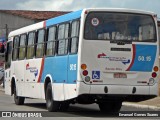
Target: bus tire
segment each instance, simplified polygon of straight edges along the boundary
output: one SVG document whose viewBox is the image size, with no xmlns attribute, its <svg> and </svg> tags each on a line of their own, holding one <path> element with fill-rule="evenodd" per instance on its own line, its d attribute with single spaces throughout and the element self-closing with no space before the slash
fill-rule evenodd
<svg viewBox="0 0 160 120">
<path fill-rule="evenodd" d="M 25 100 L 25 97 L 23 97 L 17 96 L 16 87 L 15 85 L 14 87 L 14 100 L 16 105 L 23 105 Z"/>
<path fill-rule="evenodd" d="M 99 107 L 101 112 L 114 113 L 119 112 L 121 108 L 122 104 L 122 102 L 105 102 L 103 103 L 99 103 Z"/>
<path fill-rule="evenodd" d="M 46 102 L 47 110 L 50 112 L 55 112 L 59 110 L 60 104 L 58 101 L 54 101 L 53 99 L 52 92 L 52 88 L 51 83 L 48 83 L 46 91 Z"/>
</svg>

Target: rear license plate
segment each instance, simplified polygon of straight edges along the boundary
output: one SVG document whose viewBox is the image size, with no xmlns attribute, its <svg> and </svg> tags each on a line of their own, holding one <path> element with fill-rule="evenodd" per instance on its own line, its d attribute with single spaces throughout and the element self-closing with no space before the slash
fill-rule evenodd
<svg viewBox="0 0 160 120">
<path fill-rule="evenodd" d="M 114 78 L 127 78 L 127 74 L 123 73 L 114 73 Z"/>
</svg>

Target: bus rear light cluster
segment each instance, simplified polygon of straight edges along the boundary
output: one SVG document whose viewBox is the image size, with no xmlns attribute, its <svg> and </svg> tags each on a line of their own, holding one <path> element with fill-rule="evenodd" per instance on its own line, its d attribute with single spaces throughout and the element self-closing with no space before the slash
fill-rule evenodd
<svg viewBox="0 0 160 120">
<path fill-rule="evenodd" d="M 82 73 L 84 77 L 85 75 L 85 82 L 89 82 L 90 81 L 90 77 L 86 75 L 88 75 L 88 70 L 85 69 L 87 69 L 87 65 L 85 64 L 81 64 L 81 69 L 83 70 Z"/>
<path fill-rule="evenodd" d="M 87 65 L 85 64 L 81 64 L 81 69 L 83 70 L 82 74 L 85 76 L 89 75 L 88 74 L 88 71 L 85 69 L 87 69 Z"/>
<path fill-rule="evenodd" d="M 153 85 L 155 81 L 154 77 L 155 79 L 157 77 L 157 73 L 159 70 L 158 66 L 154 66 L 152 74 L 150 75 L 153 77 L 149 79 L 149 85 Z"/>
<path fill-rule="evenodd" d="M 159 70 L 158 66 L 154 66 L 153 70 L 155 71 L 153 73 L 152 71 L 152 76 L 153 78 L 157 77 L 157 73 L 155 73 L 159 71 Z"/>
</svg>

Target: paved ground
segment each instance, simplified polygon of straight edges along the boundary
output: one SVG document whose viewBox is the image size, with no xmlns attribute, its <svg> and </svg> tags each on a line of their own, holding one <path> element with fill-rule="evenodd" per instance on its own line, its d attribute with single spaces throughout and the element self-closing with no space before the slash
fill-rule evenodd
<svg viewBox="0 0 160 120">
<path fill-rule="evenodd" d="M 144 108 L 149 109 L 156 110 L 160 111 L 160 97 L 158 97 L 148 100 L 140 102 L 124 102 L 123 105 L 128 106 L 130 106 L 140 108 Z"/>
<path fill-rule="evenodd" d="M 117 114 L 108 114 L 100 112 L 97 104 L 86 105 L 76 104 L 71 104 L 69 110 L 66 112 L 48 112 L 46 108 L 45 100 L 37 99 L 26 99 L 24 105 L 19 106 L 14 104 L 13 96 L 7 95 L 5 95 L 3 90 L 1 88 L 0 95 L 0 116 L 3 114 L 1 113 L 9 113 L 13 116 L 11 117 L 16 117 L 17 113 L 42 113 L 40 114 L 44 117 L 41 119 L 47 120 L 51 118 L 50 117 L 54 120 L 77 120 L 100 120 L 122 120 L 126 119 L 127 120 L 129 119 L 132 120 L 132 117 L 128 118 L 129 117 L 122 117 L 121 115 L 127 114 L 131 114 L 135 117 L 133 118 L 136 119 L 141 120 L 141 119 L 145 120 L 149 120 L 154 119 L 159 120 L 159 117 L 153 116 L 155 117 L 145 117 L 141 115 L 156 114 L 160 117 L 160 113 L 157 111 L 149 109 L 140 108 L 125 106 L 123 105 L 119 113 Z M 143 117 L 136 117 L 137 115 L 139 116 L 139 115 Z M 14 119 L 17 120 L 18 120 L 18 118 Z M 45 116 L 48 118 L 44 118 Z M 1 117 L 0 118 L 0 120 L 1 120 Z M 7 119 L 8 120 L 8 116 Z"/>
<path fill-rule="evenodd" d="M 149 109 L 156 110 L 160 111 L 160 96 L 149 100 L 148 100 L 140 102 L 123 102 L 123 106 L 126 106 L 140 108 Z M 4 87 L 3 89 L 2 85 L 0 85 L 0 91 L 4 91 Z"/>
</svg>

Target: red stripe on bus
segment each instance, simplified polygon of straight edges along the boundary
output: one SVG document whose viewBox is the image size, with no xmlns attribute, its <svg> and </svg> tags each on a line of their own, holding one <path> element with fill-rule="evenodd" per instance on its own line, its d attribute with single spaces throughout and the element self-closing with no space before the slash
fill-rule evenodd
<svg viewBox="0 0 160 120">
<path fill-rule="evenodd" d="M 42 58 L 40 71 L 39 77 L 37 82 L 39 83 L 41 80 L 42 74 L 44 67 L 44 58 Z"/>
<path fill-rule="evenodd" d="M 132 61 L 130 65 L 126 71 L 129 71 L 132 66 L 133 65 L 136 53 L 136 51 L 135 44 L 132 45 L 133 51 L 133 56 Z"/>
<path fill-rule="evenodd" d="M 43 27 L 46 27 L 46 21 L 43 22 Z"/>
</svg>

